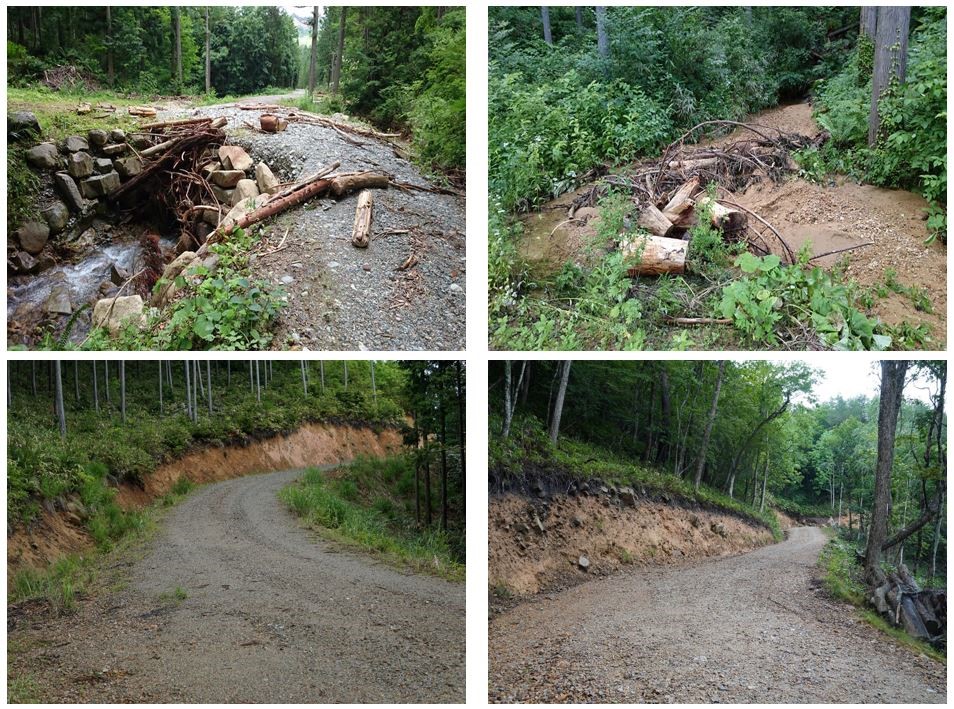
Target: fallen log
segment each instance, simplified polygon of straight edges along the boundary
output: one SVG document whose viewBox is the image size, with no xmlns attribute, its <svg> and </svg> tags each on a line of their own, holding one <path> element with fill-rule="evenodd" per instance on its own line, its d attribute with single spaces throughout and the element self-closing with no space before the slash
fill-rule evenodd
<svg viewBox="0 0 954 709">
<path fill-rule="evenodd" d="M 654 236 L 663 237 L 668 236 L 673 228 L 673 224 L 658 208 L 651 204 L 641 210 L 636 224 Z"/>
<path fill-rule="evenodd" d="M 719 229 L 725 233 L 741 231 L 747 227 L 747 216 L 745 212 L 728 207 L 708 197 L 704 197 L 698 201 L 697 206 L 698 210 L 703 210 L 708 206 L 710 209 L 710 221 L 713 227 Z"/>
<path fill-rule="evenodd" d="M 627 273 L 629 277 L 633 277 L 645 275 L 659 275 L 667 273 L 680 274 L 684 273 L 688 242 L 678 239 L 651 235 L 638 237 L 632 241 L 625 242 L 621 247 L 625 263 L 636 262 L 627 266 Z"/>
<path fill-rule="evenodd" d="M 352 236 L 352 243 L 355 247 L 362 248 L 366 248 L 369 244 L 372 219 L 373 197 L 372 192 L 365 190 L 359 194 L 356 210 Z"/>
<path fill-rule="evenodd" d="M 689 170 L 712 166 L 718 163 L 720 159 L 719 157 L 705 157 L 701 158 L 691 158 L 680 160 L 673 160 L 668 163 L 668 167 L 672 169 Z"/>
<path fill-rule="evenodd" d="M 379 173 L 363 172 L 340 175 L 334 178 L 331 184 L 331 192 L 337 198 L 354 191 L 364 188 L 375 188 L 386 189 L 389 184 L 389 178 L 385 175 Z"/>
<path fill-rule="evenodd" d="M 87 103 L 82 103 L 77 106 L 76 111 L 77 115 L 84 115 L 88 114 L 92 112 L 92 108 L 91 104 Z"/>
<path fill-rule="evenodd" d="M 260 125 L 262 130 L 271 133 L 281 132 L 287 128 L 287 120 L 278 116 L 271 114 L 262 114 L 260 117 Z"/>
<path fill-rule="evenodd" d="M 699 189 L 699 180 L 698 176 L 694 176 L 682 185 L 673 195 L 662 210 L 663 215 L 672 222 L 676 221 L 680 215 L 692 207 L 694 203 L 691 199 Z"/>
<path fill-rule="evenodd" d="M 283 107 L 277 104 L 244 104 L 240 103 L 235 106 L 241 110 L 281 110 Z"/>
<path fill-rule="evenodd" d="M 272 195 L 267 199 L 270 201 L 283 198 L 299 190 L 323 177 L 325 177 L 341 166 L 339 160 L 335 162 L 304 179 L 299 181 Z"/>
<path fill-rule="evenodd" d="M 220 241 L 238 228 L 246 228 L 328 191 L 332 191 L 338 196 L 345 194 L 344 189 L 352 191 L 367 188 L 387 187 L 387 176 L 375 173 L 365 172 L 319 179 L 288 195 L 278 199 L 271 199 L 262 206 L 242 216 L 233 222 L 227 219 L 211 234 L 203 248 L 208 244 Z"/>
<path fill-rule="evenodd" d="M 140 130 L 146 131 L 188 125 L 194 125 L 212 122 L 212 117 L 203 117 L 199 118 L 182 119 L 144 124 L 140 126 Z"/>
<path fill-rule="evenodd" d="M 151 117 L 156 115 L 157 113 L 156 109 L 146 106 L 130 106 L 127 110 L 129 115 L 144 117 Z"/>
</svg>

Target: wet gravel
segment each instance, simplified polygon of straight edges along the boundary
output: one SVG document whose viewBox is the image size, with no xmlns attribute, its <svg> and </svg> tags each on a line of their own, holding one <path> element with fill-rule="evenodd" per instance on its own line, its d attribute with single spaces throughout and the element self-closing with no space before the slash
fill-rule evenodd
<svg viewBox="0 0 954 709">
<path fill-rule="evenodd" d="M 123 589 L 84 603 L 74 616 L 32 622 L 9 636 L 24 651 L 16 655 L 13 667 L 34 677 L 45 702 L 129 702 L 462 703 L 465 698 L 464 586 L 434 578 L 407 574 L 318 540 L 298 524 L 275 495 L 298 475 L 291 471 L 236 479 L 205 486 L 170 511 L 144 559 L 131 562 Z M 184 601 L 174 597 L 176 587 L 186 592 Z"/>
<path fill-rule="evenodd" d="M 356 249 L 350 241 L 357 195 L 350 195 L 340 200 L 318 199 L 269 220 L 265 231 L 272 247 L 283 246 L 283 250 L 256 258 L 252 274 L 284 287 L 288 304 L 280 316 L 275 347 L 326 350 L 459 350 L 465 347 L 466 254 L 465 235 L 465 197 L 393 189 L 375 191 L 371 245 L 366 249 Z M 422 186 L 430 184 L 414 165 L 399 156 L 390 144 L 355 135 L 361 146 L 350 144 L 331 128 L 292 122 L 284 132 L 268 135 L 247 128 L 245 122 L 258 126 L 259 111 L 241 110 L 229 105 L 163 111 L 159 117 L 227 116 L 230 140 L 245 147 L 255 160 L 264 160 L 283 181 L 302 178 L 335 161 L 341 161 L 340 172 L 369 170 L 386 173 L 399 180 Z M 404 270 L 398 269 L 413 255 L 417 264 Z M 260 97 L 264 103 L 276 97 Z"/>
<path fill-rule="evenodd" d="M 491 702 L 842 703 L 945 703 L 946 671 L 944 665 L 899 646 L 856 617 L 852 608 L 831 600 L 815 581 L 817 556 L 826 539 L 817 528 L 795 528 L 785 542 L 738 556 L 671 569 L 640 570 L 586 583 L 561 593 L 542 595 L 495 616 L 490 623 L 489 686 Z"/>
</svg>

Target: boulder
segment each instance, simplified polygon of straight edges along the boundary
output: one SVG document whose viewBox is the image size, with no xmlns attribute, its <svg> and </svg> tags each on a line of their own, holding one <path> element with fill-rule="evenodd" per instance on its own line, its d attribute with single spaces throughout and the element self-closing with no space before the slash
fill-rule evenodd
<svg viewBox="0 0 954 709">
<path fill-rule="evenodd" d="M 580 555 L 577 563 L 579 568 L 583 571 L 587 571 L 590 565 L 590 561 L 586 555 Z"/>
<path fill-rule="evenodd" d="M 244 149 L 239 146 L 233 145 L 227 145 L 219 147 L 218 156 L 223 166 L 227 170 L 237 170 L 243 172 L 252 168 L 253 162 Z"/>
<path fill-rule="evenodd" d="M 123 143 L 124 144 L 106 145 L 101 150 L 102 154 L 108 157 L 114 158 L 124 154 L 127 150 L 127 145 Z"/>
<path fill-rule="evenodd" d="M 226 169 L 227 170 L 219 170 L 212 172 L 210 176 L 213 184 L 219 187 L 227 189 L 234 188 L 239 182 L 245 178 L 245 174 L 243 171 Z"/>
<path fill-rule="evenodd" d="M 726 527 L 721 523 L 712 523 L 710 526 L 710 530 L 714 533 L 718 535 L 723 538 L 727 538 L 728 534 Z"/>
<path fill-rule="evenodd" d="M 34 113 L 26 111 L 18 111 L 8 114 L 8 133 L 10 137 L 16 140 L 25 139 L 34 136 L 39 135 L 41 131 L 37 118 Z"/>
<path fill-rule="evenodd" d="M 255 176 L 258 188 L 261 193 L 271 194 L 279 190 L 279 181 L 265 163 L 259 162 L 255 167 Z"/>
<path fill-rule="evenodd" d="M 177 291 L 175 280 L 197 261 L 197 256 L 195 252 L 191 251 L 185 251 L 166 266 L 161 277 L 163 284 L 159 291 L 154 294 L 152 300 L 152 304 L 157 307 L 163 307 L 174 297 Z"/>
<path fill-rule="evenodd" d="M 81 151 L 73 152 L 67 157 L 67 172 L 74 178 L 79 179 L 87 177 L 93 173 L 94 165 L 92 157 L 88 153 Z"/>
<path fill-rule="evenodd" d="M 211 179 L 211 174 L 222 169 L 221 163 L 217 161 L 212 161 L 202 166 L 201 171 L 202 176 L 207 180 Z"/>
<path fill-rule="evenodd" d="M 624 486 L 619 489 L 619 496 L 622 503 L 626 506 L 633 507 L 637 506 L 638 499 L 635 492 L 631 487 Z"/>
<path fill-rule="evenodd" d="M 140 158 L 135 156 L 120 158 L 114 161 L 114 165 L 121 178 L 125 180 L 140 174 L 143 166 Z"/>
<path fill-rule="evenodd" d="M 94 161 L 94 169 L 99 174 L 105 174 L 113 170 L 113 162 L 108 158 L 96 158 Z"/>
<path fill-rule="evenodd" d="M 121 129 L 112 129 L 109 134 L 109 140 L 114 143 L 125 143 L 127 139 L 125 131 Z"/>
<path fill-rule="evenodd" d="M 50 142 L 37 145 L 27 151 L 26 156 L 27 161 L 33 166 L 42 169 L 53 169 L 60 166 L 59 153 L 55 144 Z"/>
<path fill-rule="evenodd" d="M 123 285 L 130 278 L 131 274 L 120 266 L 113 262 L 110 267 L 110 280 L 114 285 L 119 286 Z"/>
<path fill-rule="evenodd" d="M 46 309 L 48 313 L 56 315 L 70 315 L 73 311 L 70 295 L 69 285 L 63 284 L 57 284 L 52 287 L 51 291 L 46 303 Z"/>
<path fill-rule="evenodd" d="M 49 238 L 50 230 L 47 224 L 38 222 L 26 222 L 16 232 L 17 239 L 23 249 L 32 255 L 39 254 L 45 246 Z"/>
<path fill-rule="evenodd" d="M 212 207 L 208 207 L 198 210 L 198 217 L 204 222 L 214 227 L 217 226 L 221 218 L 221 211 Z"/>
<path fill-rule="evenodd" d="M 56 201 L 41 212 L 48 225 L 51 234 L 58 234 L 64 230 L 70 218 L 69 211 L 64 203 Z"/>
<path fill-rule="evenodd" d="M 131 146 L 137 150 L 143 150 L 154 145 L 153 139 L 150 136 L 141 134 L 133 134 L 128 142 Z"/>
<path fill-rule="evenodd" d="M 111 335 L 115 335 L 131 323 L 141 327 L 144 319 L 143 314 L 144 304 L 142 298 L 138 295 L 132 295 L 98 300 L 94 307 L 92 322 L 93 327 L 105 327 Z"/>
<path fill-rule="evenodd" d="M 225 189 L 213 184 L 211 187 L 213 193 L 220 204 L 225 205 L 230 205 L 232 200 L 232 195 L 235 189 Z"/>
<path fill-rule="evenodd" d="M 26 251 L 17 251 L 10 260 L 10 264 L 17 273 L 30 273 L 37 265 L 37 259 L 36 259 Z"/>
<path fill-rule="evenodd" d="M 242 179 L 237 184 L 233 193 L 231 204 L 234 206 L 244 200 L 256 197 L 260 194 L 255 181 L 250 179 Z"/>
<path fill-rule="evenodd" d="M 114 171 L 106 174 L 94 176 L 82 181 L 81 186 L 82 193 L 84 197 L 91 198 L 107 195 L 119 188 L 121 181 L 118 173 Z"/>
<path fill-rule="evenodd" d="M 102 147 L 107 143 L 108 135 L 106 131 L 99 129 L 93 129 L 88 132 L 88 140 L 90 144 L 95 147 Z"/>
<path fill-rule="evenodd" d="M 89 150 L 89 145 L 87 139 L 80 136 L 73 135 L 66 138 L 64 142 L 65 151 L 72 153 Z"/>
<path fill-rule="evenodd" d="M 84 204 L 83 198 L 73 178 L 67 172 L 59 172 L 54 175 L 54 182 L 57 190 L 69 208 L 73 211 L 82 211 Z"/>
<path fill-rule="evenodd" d="M 236 203 L 226 216 L 225 221 L 234 221 L 245 214 L 254 210 L 264 205 L 267 200 L 267 195 L 260 195 L 244 199 Z"/>
</svg>

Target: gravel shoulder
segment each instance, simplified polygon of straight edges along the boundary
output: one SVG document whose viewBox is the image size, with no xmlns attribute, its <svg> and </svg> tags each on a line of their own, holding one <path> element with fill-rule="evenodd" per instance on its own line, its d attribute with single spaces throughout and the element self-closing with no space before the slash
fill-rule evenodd
<svg viewBox="0 0 954 709">
<path fill-rule="evenodd" d="M 556 595 L 539 596 L 491 619 L 489 640 L 490 698 L 492 702 L 854 703 L 944 703 L 946 699 L 946 666 L 900 647 L 857 618 L 849 606 L 831 600 L 813 582 L 817 558 L 826 538 L 816 527 L 792 529 L 786 541 L 747 554 L 670 569 L 639 570 L 589 582 Z"/>
<path fill-rule="evenodd" d="M 321 540 L 300 526 L 275 495 L 298 476 L 297 470 L 241 478 L 203 486 L 170 511 L 141 561 L 130 561 L 123 588 L 83 603 L 76 614 L 59 619 L 35 620 L 9 635 L 20 650 L 11 661 L 16 670 L 30 673 L 42 689 L 43 701 L 116 703 L 129 702 L 462 703 L 465 698 L 465 586 L 405 573 Z M 177 587 L 186 592 L 184 601 L 174 598 Z"/>
<path fill-rule="evenodd" d="M 350 241 L 358 195 L 348 195 L 339 202 L 329 198 L 319 198 L 268 220 L 265 231 L 272 250 L 280 245 L 283 249 L 257 258 L 251 267 L 254 276 L 284 287 L 289 303 L 279 316 L 275 346 L 319 350 L 459 350 L 465 348 L 466 254 L 465 197 L 391 188 L 375 191 L 371 243 L 367 249 L 354 248 Z M 229 140 L 244 147 L 256 161 L 265 161 L 282 181 L 293 181 L 312 174 L 335 161 L 341 161 L 340 172 L 366 171 L 385 172 L 397 180 L 423 187 L 433 186 L 412 163 L 401 157 L 391 144 L 364 137 L 353 137 L 350 142 L 329 127 L 291 122 L 285 131 L 267 135 L 246 126 L 257 126 L 262 111 L 237 109 L 234 104 L 186 109 L 178 108 L 161 113 L 162 120 L 190 116 L 227 116 Z M 264 96 L 242 102 L 267 102 L 281 97 Z M 414 265 L 400 269 L 413 256 Z"/>
</svg>

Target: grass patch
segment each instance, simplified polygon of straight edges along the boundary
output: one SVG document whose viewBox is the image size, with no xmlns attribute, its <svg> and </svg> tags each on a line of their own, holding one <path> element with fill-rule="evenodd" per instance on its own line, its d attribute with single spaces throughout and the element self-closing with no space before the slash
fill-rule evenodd
<svg viewBox="0 0 954 709">
<path fill-rule="evenodd" d="M 11 704 L 35 704 L 40 702 L 40 686 L 30 674 L 24 674 L 16 677 L 9 676 L 7 684 L 8 690 L 8 697 L 7 702 Z"/>
<path fill-rule="evenodd" d="M 160 593 L 158 599 L 164 604 L 170 606 L 176 606 L 181 605 L 182 602 L 188 598 L 188 594 L 180 585 L 171 590 Z"/>
<path fill-rule="evenodd" d="M 823 574 L 824 587 L 833 598 L 846 602 L 856 607 L 861 618 L 888 636 L 899 645 L 924 654 L 940 662 L 946 663 L 946 655 L 929 644 L 912 637 L 901 628 L 895 627 L 867 605 L 865 587 L 862 577 L 862 568 L 855 560 L 855 550 L 852 543 L 834 536 L 821 551 L 818 564 Z"/>
<path fill-rule="evenodd" d="M 509 440 L 491 439 L 489 467 L 501 477 L 517 479 L 543 472 L 561 474 L 580 480 L 595 478 L 617 485 L 626 485 L 667 494 L 723 511 L 768 528 L 777 542 L 784 538 L 776 516 L 768 507 L 762 512 L 743 501 L 735 499 L 705 485 L 696 491 L 691 481 L 658 469 L 633 463 L 631 458 L 598 446 L 569 438 L 562 438 L 556 448 L 552 447 L 542 425 L 532 416 L 514 420 Z M 491 422 L 491 428 L 499 427 L 499 419 Z"/>
<path fill-rule="evenodd" d="M 7 112 L 20 110 L 31 111 L 36 115 L 42 129 L 42 140 L 61 140 L 71 135 L 80 135 L 85 137 L 88 131 L 94 129 L 122 129 L 133 132 L 140 122 L 123 110 L 128 106 L 148 103 L 146 98 L 139 96 L 126 96 L 106 91 L 75 93 L 55 91 L 45 86 L 25 88 L 7 87 Z M 83 116 L 76 113 L 76 107 L 83 102 L 91 103 L 95 110 Z M 116 111 L 99 118 L 106 111 L 97 111 L 96 106 L 101 103 L 117 107 Z"/>
<path fill-rule="evenodd" d="M 306 471 L 301 480 L 286 487 L 280 493 L 280 497 L 294 513 L 330 538 L 375 554 L 418 571 L 457 581 L 464 581 L 465 569 L 460 551 L 463 536 L 432 529 L 417 528 L 413 517 L 408 514 L 405 495 L 408 469 L 413 479 L 413 468 L 408 458 L 398 456 L 382 460 L 363 459 L 345 468 L 330 472 L 312 468 Z"/>
<path fill-rule="evenodd" d="M 82 555 L 70 555 L 56 561 L 44 570 L 24 568 L 15 573 L 9 584 L 8 602 L 37 601 L 45 603 L 53 615 L 59 616 L 72 612 L 75 608 L 77 598 L 83 594 L 94 576 L 94 569 L 90 558 Z"/>
</svg>

